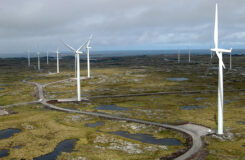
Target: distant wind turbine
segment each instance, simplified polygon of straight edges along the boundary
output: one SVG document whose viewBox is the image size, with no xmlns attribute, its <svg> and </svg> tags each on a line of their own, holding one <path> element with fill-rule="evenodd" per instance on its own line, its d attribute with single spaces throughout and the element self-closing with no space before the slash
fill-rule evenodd
<svg viewBox="0 0 245 160">
<path fill-rule="evenodd" d="M 71 50 L 72 51 L 73 51 L 76 57 L 77 63 L 76 61 L 77 65 L 76 64 L 77 68 L 76 66 L 77 76 L 77 101 L 81 101 L 81 95 L 80 80 L 80 54 L 83 54 L 82 50 L 81 52 L 80 50 L 84 48 L 85 47 L 86 47 L 87 42 L 85 43 L 80 47 L 76 50 L 69 45 L 64 42 L 63 42 L 65 46 Z"/>
<path fill-rule="evenodd" d="M 37 54 L 38 58 L 38 69 L 40 72 L 40 52 L 38 50 Z"/>
<path fill-rule="evenodd" d="M 30 52 L 29 48 L 27 52 L 28 56 L 27 54 L 28 58 L 28 67 L 30 67 Z"/>
<path fill-rule="evenodd" d="M 230 70 L 232 70 L 232 52 L 230 52 Z"/>
<path fill-rule="evenodd" d="M 88 78 L 90 78 L 90 58 L 89 51 L 91 47 L 90 48 L 90 43 L 92 39 L 92 35 L 90 35 L 90 37 L 88 41 L 86 46 L 87 60 L 87 64 L 88 74 Z"/>
<path fill-rule="evenodd" d="M 77 58 L 75 57 L 77 57 L 75 53 L 74 58 L 75 56 L 74 60 L 75 59 L 74 65 L 75 63 L 74 67 L 75 65 L 75 79 L 77 76 L 77 66 L 76 68 L 77 64 L 76 66 L 77 62 Z"/>
<path fill-rule="evenodd" d="M 232 49 L 228 50 L 224 49 L 219 49 L 218 46 L 218 4 L 216 4 L 215 22 L 214 33 L 214 42 L 215 48 L 210 50 L 213 51 L 214 51 L 218 57 L 219 61 L 219 66 L 218 83 L 218 134 L 222 135 L 223 133 L 223 100 L 224 102 L 223 95 L 223 66 L 225 69 L 225 66 L 222 59 L 222 54 L 223 52 L 230 53 Z"/>
<path fill-rule="evenodd" d="M 57 73 L 59 73 L 59 52 L 58 48 L 56 52 L 57 54 Z"/>
<path fill-rule="evenodd" d="M 178 63 L 180 63 L 180 50 L 178 50 Z"/>
<path fill-rule="evenodd" d="M 191 61 L 190 56 L 191 52 L 190 54 L 190 48 L 189 51 L 189 64 Z"/>
<path fill-rule="evenodd" d="M 49 54 L 47 50 L 47 66 L 49 63 Z"/>
</svg>

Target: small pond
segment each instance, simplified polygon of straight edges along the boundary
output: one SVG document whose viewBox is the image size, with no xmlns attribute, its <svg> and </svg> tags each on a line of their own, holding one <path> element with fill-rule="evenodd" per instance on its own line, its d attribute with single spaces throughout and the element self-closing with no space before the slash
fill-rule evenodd
<svg viewBox="0 0 245 160">
<path fill-rule="evenodd" d="M 12 136 L 16 133 L 18 133 L 22 131 L 19 129 L 10 129 L 12 128 L 8 129 L 2 130 L 0 132 L 0 140 L 3 139 L 4 139 L 8 138 Z"/>
<path fill-rule="evenodd" d="M 97 121 L 99 122 L 91 123 L 86 123 L 85 126 L 88 127 L 92 127 L 93 128 L 104 125 L 105 123 L 102 121 Z"/>
<path fill-rule="evenodd" d="M 77 139 L 68 139 L 70 140 L 65 140 L 59 143 L 54 150 L 54 151 L 45 155 L 39 156 L 41 157 L 34 158 L 34 160 L 56 160 L 59 155 L 63 152 L 67 152 L 68 153 L 72 152 L 75 146 L 75 144 L 77 141 Z"/>
<path fill-rule="evenodd" d="M 179 78 L 167 78 L 167 80 L 172 81 L 185 81 L 190 79 L 182 77 L 181 77 Z"/>
<path fill-rule="evenodd" d="M 245 121 L 238 121 L 239 124 L 241 124 L 245 125 Z"/>
<path fill-rule="evenodd" d="M 2 149 L 4 150 L 0 150 L 0 158 L 1 158 L 5 157 L 9 155 L 9 150 L 7 149 Z"/>
<path fill-rule="evenodd" d="M 203 100 L 208 98 L 199 97 L 194 100 L 198 101 Z"/>
<path fill-rule="evenodd" d="M 220 68 L 216 67 L 211 67 L 212 70 L 218 70 Z"/>
<path fill-rule="evenodd" d="M 131 109 L 129 108 L 123 107 L 119 107 L 115 105 L 101 105 L 97 107 L 94 109 L 101 110 L 111 110 L 122 111 L 126 111 Z"/>
<path fill-rule="evenodd" d="M 11 148 L 17 149 L 21 149 L 23 146 L 22 145 L 18 145 Z"/>
<path fill-rule="evenodd" d="M 231 100 L 224 100 L 224 104 L 228 104 L 231 103 Z"/>
<path fill-rule="evenodd" d="M 184 110 L 188 110 L 201 109 L 207 108 L 207 106 L 181 106 L 180 108 Z"/>
<path fill-rule="evenodd" d="M 117 131 L 115 132 L 111 132 L 111 134 L 117 135 L 127 138 L 132 139 L 145 143 L 161 145 L 173 146 L 177 146 L 182 145 L 181 141 L 177 139 L 173 138 L 166 138 L 158 139 L 149 134 L 139 134 L 141 133 L 133 134 L 128 133 L 130 132 L 124 131 Z"/>
<path fill-rule="evenodd" d="M 0 90 L 4 90 L 4 88 L 0 88 Z"/>
</svg>

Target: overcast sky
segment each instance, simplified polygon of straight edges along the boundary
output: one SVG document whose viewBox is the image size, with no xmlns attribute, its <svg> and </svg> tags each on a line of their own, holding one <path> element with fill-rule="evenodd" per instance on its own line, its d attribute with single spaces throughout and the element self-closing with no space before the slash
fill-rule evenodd
<svg viewBox="0 0 245 160">
<path fill-rule="evenodd" d="M 146 0 L 1 0 L 0 5 L 0 55 L 4 53 L 12 53 L 25 52 L 29 47 L 32 51 L 36 51 L 38 45 L 41 51 L 54 50 L 58 47 L 62 50 L 67 50 L 60 40 L 62 39 L 77 49 L 82 43 L 86 41 L 91 33 L 93 34 L 92 46 L 94 50 L 104 50 L 157 49 L 194 48 L 209 48 L 213 43 L 213 35 L 215 8 L 215 3 L 219 2 L 219 30 L 220 46 L 228 48 L 244 48 L 245 42 L 245 0 Z"/>
</svg>

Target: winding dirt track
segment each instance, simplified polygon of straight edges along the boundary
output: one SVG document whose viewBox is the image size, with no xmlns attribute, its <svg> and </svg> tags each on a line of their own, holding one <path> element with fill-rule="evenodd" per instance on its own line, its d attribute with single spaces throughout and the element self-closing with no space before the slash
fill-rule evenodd
<svg viewBox="0 0 245 160">
<path fill-rule="evenodd" d="M 48 84 L 41 85 L 37 83 L 33 82 L 24 81 L 24 82 L 32 84 L 36 86 L 38 90 L 38 93 L 39 101 L 34 101 L 40 103 L 49 108 L 52 109 L 65 112 L 73 113 L 82 114 L 104 118 L 116 120 L 123 120 L 123 121 L 139 123 L 144 124 L 171 129 L 182 132 L 188 135 L 192 138 L 192 145 L 190 149 L 186 152 L 175 159 L 178 160 L 184 160 L 191 157 L 197 153 L 199 152 L 203 145 L 203 143 L 201 139 L 201 137 L 211 133 L 211 129 L 201 126 L 193 124 L 189 124 L 176 126 L 174 125 L 164 124 L 153 122 L 142 120 L 130 118 L 121 117 L 117 116 L 100 113 L 94 112 L 80 111 L 74 110 L 58 107 L 52 104 L 49 104 L 47 99 L 44 97 L 43 92 L 43 88 L 47 86 Z M 54 84 L 55 83 L 51 83 L 49 84 Z"/>
<path fill-rule="evenodd" d="M 45 97 L 44 95 L 43 88 L 51 84 L 62 82 L 69 80 L 68 78 L 67 80 L 63 80 L 42 85 L 35 82 L 30 82 L 26 80 L 23 80 L 24 83 L 28 83 L 36 86 L 38 90 L 38 96 L 39 100 L 35 101 L 20 103 L 11 105 L 1 106 L 0 105 L 0 109 L 3 108 L 7 108 L 16 106 L 21 105 L 37 103 L 40 103 L 49 108 L 55 110 L 72 113 L 89 115 L 90 116 L 94 116 L 109 119 L 117 120 L 121 120 L 129 122 L 133 122 L 143 124 L 172 129 L 178 131 L 179 131 L 188 135 L 192 138 L 192 146 L 184 153 L 178 157 L 175 158 L 175 160 L 183 160 L 192 158 L 202 149 L 203 145 L 203 143 L 201 137 L 206 135 L 209 134 L 214 133 L 210 128 L 206 128 L 206 127 L 193 124 L 178 125 L 160 124 L 162 123 L 153 122 L 142 120 L 130 118 L 115 116 L 102 113 L 94 112 L 81 111 L 64 108 L 58 107 L 52 104 L 48 103 L 48 101 Z M 123 95 L 119 95 L 117 96 L 104 96 L 90 97 L 93 98 L 120 97 L 124 97 Z M 161 92 L 157 93 L 153 93 L 154 95 L 157 94 L 165 94 L 168 92 Z M 131 96 L 142 96 L 147 94 L 140 94 L 138 95 L 128 95 Z M 194 91 L 192 92 L 184 92 L 187 93 L 199 93 L 199 91 Z"/>
</svg>

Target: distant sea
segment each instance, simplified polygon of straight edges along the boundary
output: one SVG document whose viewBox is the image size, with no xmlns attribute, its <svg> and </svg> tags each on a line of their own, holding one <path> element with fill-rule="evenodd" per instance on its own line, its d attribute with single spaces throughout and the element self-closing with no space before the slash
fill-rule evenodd
<svg viewBox="0 0 245 160">
<path fill-rule="evenodd" d="M 103 57 L 114 57 L 131 56 L 150 55 L 170 54 L 177 54 L 178 52 L 178 50 L 113 50 L 109 51 L 91 51 L 90 54 L 92 58 Z M 13 53 L 9 54 L 5 53 L 0 53 L 0 58 L 25 58 L 27 57 L 27 53 Z M 191 49 L 191 54 L 210 54 L 210 50 L 206 49 L 193 49 L 192 51 Z M 244 55 L 245 53 L 245 49 L 234 49 L 232 52 L 233 55 Z M 73 53 L 64 51 L 62 53 L 61 51 L 61 56 L 69 56 L 73 55 Z M 180 50 L 180 54 L 188 54 L 188 50 Z M 56 57 L 56 53 L 50 53 L 49 55 L 52 57 Z M 36 57 L 36 53 L 30 53 L 31 58 L 32 57 Z M 46 51 L 45 53 L 41 53 L 41 57 L 45 57 L 46 55 Z M 82 55 L 81 57 L 85 56 L 86 55 Z"/>
</svg>

